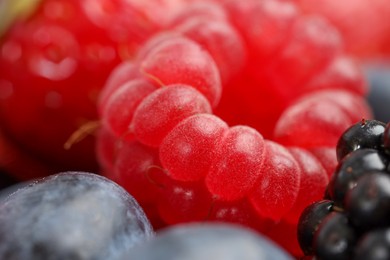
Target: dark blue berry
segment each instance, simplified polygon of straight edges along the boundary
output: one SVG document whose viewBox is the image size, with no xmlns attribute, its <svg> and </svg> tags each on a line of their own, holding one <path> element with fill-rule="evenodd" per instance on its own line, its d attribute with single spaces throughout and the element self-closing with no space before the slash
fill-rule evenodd
<svg viewBox="0 0 390 260">
<path fill-rule="evenodd" d="M 364 118 L 361 122 L 357 123 L 346 130 L 339 139 L 336 150 L 337 156 L 338 161 L 340 161 L 348 154 L 356 150 L 365 148 L 380 149 L 382 145 L 382 138 L 385 128 L 385 123 L 375 120 L 364 120 Z"/>
<path fill-rule="evenodd" d="M 286 251 L 269 239 L 261 234 L 240 226 L 231 224 L 212 222 L 204 222 L 202 223 L 182 224 L 170 227 L 158 232 L 156 236 L 145 243 L 136 246 L 129 250 L 121 259 L 126 260 L 130 259 L 143 260 L 206 260 L 212 259 L 219 260 L 293 260 L 293 257 L 289 255 Z"/>
<path fill-rule="evenodd" d="M 298 241 L 302 250 L 306 255 L 310 255 L 314 253 L 313 242 L 314 235 L 325 217 L 329 215 L 332 211 L 333 206 L 333 202 L 328 200 L 324 200 L 312 204 L 306 208 L 302 213 L 298 223 Z"/>
<path fill-rule="evenodd" d="M 369 104 L 373 111 L 374 118 L 381 121 L 386 122 L 390 121 L 390 112 L 389 108 L 390 100 L 390 62 L 378 61 L 380 62 L 372 62 L 365 65 L 365 71 L 370 88 L 367 99 Z"/>
<path fill-rule="evenodd" d="M 0 201 L 0 259 L 102 259 L 117 259 L 117 255 L 153 235 L 152 229 L 142 210 L 134 199 L 122 188 L 105 178 L 94 174 L 69 172 L 52 176 L 33 182 Z"/>
</svg>

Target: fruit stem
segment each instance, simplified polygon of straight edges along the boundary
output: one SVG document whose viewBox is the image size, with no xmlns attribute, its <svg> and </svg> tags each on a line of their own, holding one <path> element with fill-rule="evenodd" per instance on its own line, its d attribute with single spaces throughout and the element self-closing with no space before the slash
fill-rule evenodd
<svg viewBox="0 0 390 260">
<path fill-rule="evenodd" d="M 100 121 L 89 121 L 81 126 L 81 127 L 74 132 L 72 134 L 64 144 L 64 149 L 68 150 L 75 144 L 85 139 L 86 137 L 87 136 L 92 134 L 95 133 L 96 129 L 98 129 L 100 125 Z"/>
</svg>

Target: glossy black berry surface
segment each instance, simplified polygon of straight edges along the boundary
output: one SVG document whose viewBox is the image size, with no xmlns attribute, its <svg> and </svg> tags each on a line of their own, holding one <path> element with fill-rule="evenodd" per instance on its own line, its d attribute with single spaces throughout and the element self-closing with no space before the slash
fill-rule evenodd
<svg viewBox="0 0 390 260">
<path fill-rule="evenodd" d="M 364 175 L 357 181 L 356 186 L 347 193 L 346 198 L 345 209 L 348 214 L 351 221 L 358 229 L 364 230 L 368 230 L 380 227 L 384 227 L 390 223 L 390 175 L 383 173 L 373 173 L 375 174 Z"/>
<path fill-rule="evenodd" d="M 361 238 L 356 247 L 355 252 L 355 260 L 383 260 L 390 259 L 390 228 L 380 230 L 375 230 L 366 234 L 366 235 Z"/>
<path fill-rule="evenodd" d="M 334 260 L 339 259 L 378 260 L 390 259 L 390 168 L 389 164 L 390 158 L 390 123 L 386 124 L 375 120 L 367 120 L 352 126 L 341 136 L 337 149 L 338 163 L 324 194 L 324 200 L 316 202 L 305 209 L 302 214 L 298 224 L 298 240 L 303 251 L 308 259 Z M 328 212 L 326 205 L 332 205 Z"/>
<path fill-rule="evenodd" d="M 331 197 L 339 207 L 344 204 L 344 199 L 346 192 L 356 186 L 356 182 L 362 175 L 377 172 L 385 172 L 387 169 L 389 159 L 381 152 L 377 150 L 373 149 L 359 149 L 345 156 L 342 161 L 340 161 L 329 183 L 328 187 L 329 193 Z"/>
<path fill-rule="evenodd" d="M 300 218 L 298 228 L 298 241 L 302 250 L 306 255 L 310 255 L 314 253 L 313 240 L 315 232 L 317 231 L 319 226 L 325 218 L 327 216 L 332 212 L 333 202 L 328 200 L 323 200 L 312 204 L 304 210 Z"/>
<path fill-rule="evenodd" d="M 348 219 L 343 213 L 333 212 L 329 214 L 320 226 L 316 236 L 314 240 L 315 252 L 319 259 L 325 259 L 342 260 L 349 259 L 349 257 L 352 253 L 354 247 L 355 241 L 355 234 L 353 228 L 348 224 Z"/>
<path fill-rule="evenodd" d="M 382 142 L 382 137 L 385 129 L 385 125 L 383 122 L 375 120 L 364 120 L 364 119 L 360 122 L 355 124 L 346 130 L 339 139 L 336 150 L 337 155 L 337 159 L 340 161 L 348 154 L 356 150 L 365 148 L 380 149 Z"/>
</svg>

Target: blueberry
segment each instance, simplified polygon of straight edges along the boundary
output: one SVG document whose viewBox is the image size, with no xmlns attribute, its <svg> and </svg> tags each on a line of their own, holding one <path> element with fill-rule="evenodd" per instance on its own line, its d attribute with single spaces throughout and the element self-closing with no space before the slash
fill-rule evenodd
<svg viewBox="0 0 390 260">
<path fill-rule="evenodd" d="M 35 181 L 12 194 L 0 202 L 0 259 L 117 259 L 118 255 L 144 240 L 150 237 L 154 234 L 151 227 L 142 210 L 134 199 L 122 188 L 105 178 L 94 174 L 75 172 L 66 172 Z"/>
<path fill-rule="evenodd" d="M 367 98 L 370 106 L 372 108 L 375 119 L 385 122 L 390 121 L 390 112 L 389 108 L 390 98 L 390 65 L 389 61 L 385 62 L 379 62 L 372 63 L 365 66 L 365 71 L 368 82 L 370 86 L 370 91 Z"/>
<path fill-rule="evenodd" d="M 348 154 L 358 149 L 366 148 L 379 149 L 381 148 L 383 135 L 385 129 L 385 125 L 383 122 L 375 120 L 362 120 L 362 121 L 353 125 L 346 130 L 341 136 L 338 141 L 336 150 L 337 156 L 338 161 L 340 161 Z"/>
<path fill-rule="evenodd" d="M 157 236 L 146 243 L 132 248 L 122 259 L 129 259 L 130 255 L 131 259 L 154 260 L 169 260 L 176 259 L 197 260 L 212 259 L 235 260 L 273 260 L 271 259 L 280 260 L 294 259 L 270 240 L 253 231 L 243 227 L 231 224 L 211 223 L 201 223 L 183 224 L 171 227 L 157 234 Z"/>
</svg>

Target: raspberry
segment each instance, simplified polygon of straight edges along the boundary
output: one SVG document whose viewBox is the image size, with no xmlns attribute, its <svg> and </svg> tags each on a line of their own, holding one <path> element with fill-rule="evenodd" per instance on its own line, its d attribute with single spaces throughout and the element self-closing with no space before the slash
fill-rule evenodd
<svg viewBox="0 0 390 260">
<path fill-rule="evenodd" d="M 264 164 L 260 171 L 262 171 L 257 181 L 259 183 L 249 197 L 252 204 L 260 215 L 278 220 L 283 216 L 291 209 L 297 198 L 301 180 L 301 170 L 299 165 L 290 152 L 282 146 L 274 142 L 266 140 L 265 143 L 265 159 Z"/>
<path fill-rule="evenodd" d="M 208 99 L 212 106 L 216 106 L 221 96 L 221 88 L 220 75 L 215 63 L 208 52 L 203 49 L 196 43 L 184 37 L 179 37 L 174 39 L 169 39 L 158 44 L 144 57 L 140 65 L 141 72 L 154 80 L 157 85 L 164 85 L 180 83 L 192 86 L 201 92 Z"/>
<path fill-rule="evenodd" d="M 176 85 L 168 85 L 155 91 L 143 99 L 134 112 L 134 116 L 129 127 L 129 130 L 134 133 L 137 139 L 143 143 L 152 146 L 159 146 L 161 142 L 177 123 L 192 115 L 200 113 L 211 113 L 211 108 L 210 104 L 204 96 L 193 87 L 185 85 L 178 84 Z"/>
<path fill-rule="evenodd" d="M 306 208 L 300 217 L 298 229 L 298 239 L 301 247 L 305 254 L 314 256 L 323 259 L 337 258 L 342 259 L 372 259 L 376 257 L 389 255 L 389 241 L 385 237 L 389 229 L 390 185 L 390 179 L 388 166 L 389 162 L 389 155 L 384 152 L 386 139 L 384 134 L 387 130 L 384 123 L 376 120 L 370 120 L 357 123 L 349 128 L 340 136 L 337 151 L 342 151 L 339 162 L 328 188 L 329 192 L 327 200 L 317 201 Z"/>
<path fill-rule="evenodd" d="M 219 6 L 211 6 L 211 10 L 218 10 L 217 14 L 206 18 L 196 13 L 191 13 L 180 23 L 178 23 L 176 18 L 172 24 L 172 30 L 178 32 L 195 41 L 198 43 L 208 51 L 214 60 L 220 72 L 222 82 L 225 83 L 238 74 L 242 70 L 246 60 L 246 53 L 243 41 L 233 26 L 226 22 L 226 17 L 222 20 L 220 11 L 223 15 L 223 12 Z M 186 10 L 194 10 L 190 8 Z"/>
<path fill-rule="evenodd" d="M 256 130 L 246 126 L 234 126 L 229 129 L 219 144 L 216 148 L 217 152 L 209 171 L 205 178 L 206 184 L 211 193 L 218 196 L 223 200 L 236 200 L 247 195 L 254 186 L 261 173 L 260 170 L 263 164 L 264 142 L 263 138 Z"/>
<path fill-rule="evenodd" d="M 306 206 L 321 198 L 337 163 L 335 149 L 339 136 L 352 124 L 371 115 L 364 98 L 367 88 L 359 67 L 344 53 L 338 32 L 323 19 L 303 16 L 292 2 L 270 0 L 228 1 L 194 4 L 194 9 L 178 9 L 164 30 L 150 38 L 123 69 L 114 70 L 101 99 L 100 108 L 104 130 L 110 129 L 118 145 L 111 164 L 107 162 L 108 154 L 100 150 L 107 177 L 111 176 L 137 197 L 151 218 L 158 221 L 155 225 L 161 226 L 193 221 L 226 221 L 248 226 L 267 234 L 297 256 L 301 254 L 295 234 L 299 217 Z M 123 89 L 134 81 L 151 83 L 156 89 L 147 94 L 124 94 Z M 119 98 L 113 111 L 108 110 L 111 101 Z M 295 238 L 279 235 L 283 229 Z M 118 126 L 116 122 L 121 122 L 121 131 L 114 133 Z M 119 100 L 132 100 L 128 106 Z M 140 194 L 150 189 L 150 195 Z"/>
<path fill-rule="evenodd" d="M 334 0 L 322 1 L 318 2 L 309 0 L 296 0 L 304 12 L 323 16 L 327 18 L 343 35 L 347 51 L 363 59 L 368 59 L 390 54 L 388 49 L 390 23 L 387 18 L 390 13 L 390 5 L 388 1 L 384 0 L 378 0 L 368 6 L 366 1 L 362 0 L 348 1 L 339 2 Z M 357 27 L 353 24 L 355 20 L 370 21 L 370 23 Z"/>
<path fill-rule="evenodd" d="M 17 19 L 6 28 L 2 28 L 8 21 L 4 21 L 12 11 L 2 10 L 5 15 L 1 17 L 0 70 L 0 118 L 3 132 L 13 145 L 37 164 L 46 165 L 48 169 L 32 171 L 31 167 L 20 167 L 17 171 L 7 165 L 1 165 L 20 179 L 29 179 L 63 170 L 76 169 L 81 170 L 96 171 L 98 167 L 94 154 L 94 136 L 89 136 L 79 144 L 74 145 L 70 152 L 63 148 L 68 138 L 79 128 L 88 122 L 97 120 L 96 105 L 97 97 L 112 69 L 122 61 L 130 58 L 144 41 L 152 34 L 160 29 L 163 20 L 167 22 L 168 18 L 165 11 L 174 7 L 170 1 L 148 1 L 144 4 L 139 1 L 109 0 L 92 1 L 88 0 L 42 0 L 35 10 L 28 10 L 32 14 L 26 19 Z M 21 4 L 6 0 L 2 6 L 14 5 L 18 7 L 30 5 L 39 1 L 25 1 Z M 175 5 L 180 6 L 180 2 L 175 0 Z M 152 6 L 158 2 L 158 8 Z M 16 117 L 14 111 L 18 111 Z"/>
<path fill-rule="evenodd" d="M 195 181 L 205 177 L 209 170 L 216 156 L 216 148 L 228 128 L 225 122 L 212 115 L 202 114 L 198 114 L 189 117 L 179 123 L 164 139 L 159 149 L 162 166 L 168 171 L 170 176 L 175 180 L 188 181 Z"/>
<path fill-rule="evenodd" d="M 102 112 L 102 124 L 106 125 L 116 136 L 130 138 L 126 136 L 128 126 L 132 120 L 134 115 L 134 111 L 142 100 L 157 88 L 144 80 L 140 79 L 129 81 L 123 85 L 108 99 L 106 104 Z M 122 110 L 124 106 L 126 106 L 126 110 Z"/>
</svg>

